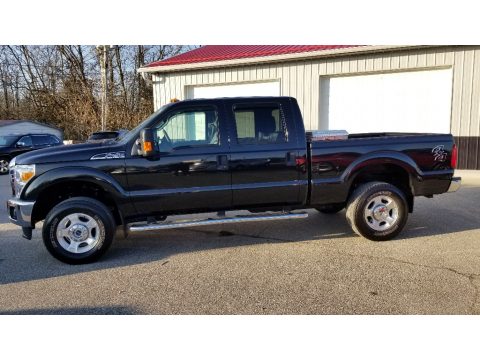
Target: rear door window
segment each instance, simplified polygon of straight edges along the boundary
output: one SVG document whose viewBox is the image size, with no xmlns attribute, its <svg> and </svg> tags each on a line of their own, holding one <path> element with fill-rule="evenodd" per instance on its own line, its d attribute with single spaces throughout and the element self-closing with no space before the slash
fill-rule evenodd
<svg viewBox="0 0 480 360">
<path fill-rule="evenodd" d="M 36 135 L 31 137 L 33 137 L 33 145 L 36 146 L 41 146 L 50 145 L 51 143 L 50 136 L 46 135 Z"/>
<path fill-rule="evenodd" d="M 288 133 L 284 116 L 279 104 L 259 104 L 257 105 L 235 105 L 233 109 L 235 120 L 237 139 L 238 144 L 243 145 L 270 144 L 283 143 L 288 142 Z"/>
</svg>

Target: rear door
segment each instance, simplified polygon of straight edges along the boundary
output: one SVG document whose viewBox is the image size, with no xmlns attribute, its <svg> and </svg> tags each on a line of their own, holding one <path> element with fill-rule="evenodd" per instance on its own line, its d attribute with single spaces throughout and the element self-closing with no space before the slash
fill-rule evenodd
<svg viewBox="0 0 480 360">
<path fill-rule="evenodd" d="M 300 203 L 300 186 L 302 181 L 296 165 L 296 159 L 301 150 L 297 142 L 295 124 L 288 99 L 268 99 L 244 100 L 238 99 L 226 100 L 226 109 L 229 119 L 231 139 L 230 145 L 231 155 L 229 165 L 232 175 L 233 206 L 238 207 L 284 205 Z"/>
</svg>

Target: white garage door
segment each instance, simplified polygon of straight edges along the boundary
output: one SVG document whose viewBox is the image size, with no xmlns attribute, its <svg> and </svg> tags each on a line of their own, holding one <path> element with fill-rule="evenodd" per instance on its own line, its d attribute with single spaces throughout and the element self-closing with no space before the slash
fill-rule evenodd
<svg viewBox="0 0 480 360">
<path fill-rule="evenodd" d="M 277 80 L 273 82 L 249 83 L 220 85 L 204 86 L 190 86 L 187 91 L 187 96 L 189 99 L 200 98 L 233 97 L 244 96 L 280 96 L 280 84 Z"/>
<path fill-rule="evenodd" d="M 442 69 L 440 70 L 417 71 L 342 77 L 321 78 L 320 119 L 319 129 L 344 129 L 351 133 L 374 132 L 419 132 L 450 133 L 451 98 L 452 86 L 452 69 Z"/>
</svg>

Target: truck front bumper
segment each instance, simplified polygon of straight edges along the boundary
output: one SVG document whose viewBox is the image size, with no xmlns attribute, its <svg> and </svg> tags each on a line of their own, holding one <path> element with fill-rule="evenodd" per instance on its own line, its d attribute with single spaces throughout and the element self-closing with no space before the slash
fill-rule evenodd
<svg viewBox="0 0 480 360">
<path fill-rule="evenodd" d="M 25 201 L 17 199 L 8 199 L 7 202 L 7 209 L 9 216 L 10 221 L 15 224 L 24 228 L 32 228 L 32 213 L 35 202 L 33 201 Z"/>
<path fill-rule="evenodd" d="M 453 177 L 450 184 L 449 188 L 447 192 L 454 192 L 458 190 L 461 186 L 461 177 Z"/>
</svg>

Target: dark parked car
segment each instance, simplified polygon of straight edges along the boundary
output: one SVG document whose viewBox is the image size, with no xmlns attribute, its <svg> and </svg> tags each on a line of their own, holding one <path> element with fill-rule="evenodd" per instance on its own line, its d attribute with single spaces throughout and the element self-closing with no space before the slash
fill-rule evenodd
<svg viewBox="0 0 480 360">
<path fill-rule="evenodd" d="M 128 132 L 127 130 L 118 130 L 116 131 L 101 131 L 92 133 L 92 135 L 88 138 L 86 142 L 89 143 L 95 143 L 110 139 L 116 139 L 122 136 Z"/>
<path fill-rule="evenodd" d="M 8 172 L 8 165 L 11 159 L 12 159 L 16 156 L 29 151 L 40 149 L 48 147 L 62 145 L 62 143 L 56 136 L 49 134 L 25 134 L 21 135 L 0 135 L 0 175 L 7 174 Z"/>
<path fill-rule="evenodd" d="M 11 165 L 13 196 L 7 203 L 10 220 L 23 228 L 23 237 L 30 238 L 35 224 L 43 220 L 43 242 L 53 256 L 67 263 L 85 263 L 98 259 L 111 245 L 117 227 L 123 227 L 126 233 L 205 225 L 306 218 L 309 213 L 292 211 L 310 208 L 329 214 L 346 209 L 346 218 L 356 233 L 371 240 L 389 240 L 399 234 L 413 209 L 415 196 L 429 197 L 458 189 L 461 179 L 453 176 L 457 160 L 457 151 L 451 134 L 372 133 L 350 135 L 345 132 L 305 132 L 303 120 L 296 99 L 288 97 L 255 97 L 187 100 L 166 105 L 118 141 L 67 146 L 60 151 L 48 149 L 18 156 Z M 189 220 L 171 221 L 165 219 L 168 215 L 206 213 L 217 211 L 219 216 L 193 217 Z M 251 215 L 225 216 L 225 210 L 250 210 Z"/>
</svg>

